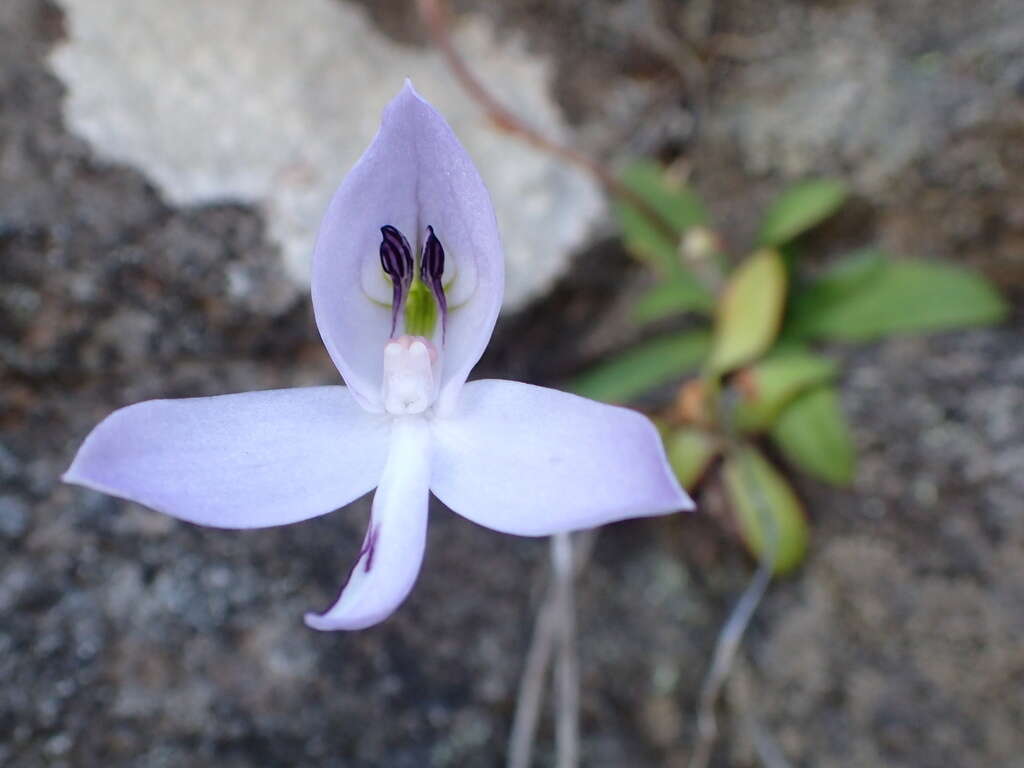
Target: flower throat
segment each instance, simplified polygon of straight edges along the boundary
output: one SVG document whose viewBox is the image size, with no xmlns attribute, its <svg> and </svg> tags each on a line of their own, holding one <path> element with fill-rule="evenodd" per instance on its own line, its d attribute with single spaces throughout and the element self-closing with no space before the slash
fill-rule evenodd
<svg viewBox="0 0 1024 768">
<path fill-rule="evenodd" d="M 403 313 L 404 330 L 407 335 L 429 338 L 433 336 L 440 315 L 442 334 L 442 345 L 446 336 L 447 302 L 442 281 L 445 263 L 444 250 L 431 225 L 427 227 L 427 237 L 417 267 L 408 241 L 398 229 L 390 225 L 381 227 L 382 239 L 380 250 L 381 267 L 390 279 L 393 287 L 391 337 L 395 337 L 399 313 Z"/>
</svg>

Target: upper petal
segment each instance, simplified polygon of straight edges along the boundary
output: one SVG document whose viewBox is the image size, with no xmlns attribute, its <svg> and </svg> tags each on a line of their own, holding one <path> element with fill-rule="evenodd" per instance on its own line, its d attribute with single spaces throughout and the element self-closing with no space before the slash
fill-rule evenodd
<svg viewBox="0 0 1024 768">
<path fill-rule="evenodd" d="M 361 629 L 379 622 L 388 617 L 408 595 L 418 575 L 424 554 L 428 511 L 430 468 L 430 434 L 425 419 L 413 416 L 395 419 L 387 462 L 373 501 L 371 516 L 362 549 L 347 583 L 333 606 L 323 614 L 307 614 L 305 620 L 310 627 L 322 630 Z"/>
<path fill-rule="evenodd" d="M 668 465 L 659 435 L 649 420 L 635 411 L 606 405 L 555 390 L 507 381 L 485 380 L 467 383 L 451 417 L 434 421 L 434 461 L 430 488 L 450 509 L 490 529 L 521 535 L 541 535 L 592 527 L 624 518 L 664 514 L 694 507 L 692 502 L 680 487 Z"/>
<path fill-rule="evenodd" d="M 383 348 L 390 334 L 391 314 L 379 286 L 368 290 L 367 285 L 381 271 L 378 262 L 381 226 L 391 225 L 403 232 L 418 253 L 426 238 L 426 227 L 431 225 L 443 245 L 448 261 L 444 274 L 454 276 L 443 361 L 440 395 L 442 403 L 451 403 L 486 346 L 500 307 L 503 291 L 503 260 L 493 208 L 480 176 L 444 119 L 407 84 L 385 110 L 377 136 L 335 193 L 321 226 L 313 261 L 312 296 L 317 325 L 332 359 L 360 402 L 379 411 Z"/>
<path fill-rule="evenodd" d="M 188 399 L 148 401 L 123 408 L 110 415 L 88 435 L 63 480 L 141 503 L 185 521 L 222 528 L 255 528 L 291 523 L 323 514 L 344 505 L 372 489 L 379 481 L 386 457 L 389 427 L 386 418 L 365 412 L 342 386 L 262 391 Z"/>
</svg>

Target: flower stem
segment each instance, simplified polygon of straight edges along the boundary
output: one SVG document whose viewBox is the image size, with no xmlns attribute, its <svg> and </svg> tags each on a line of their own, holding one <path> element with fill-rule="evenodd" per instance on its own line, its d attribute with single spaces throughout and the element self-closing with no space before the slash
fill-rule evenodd
<svg viewBox="0 0 1024 768">
<path fill-rule="evenodd" d="M 753 470 L 746 455 L 740 462 L 740 471 L 747 474 L 750 487 L 754 489 L 753 500 L 762 529 L 766 532 L 766 545 L 755 574 L 730 613 L 718 636 L 710 668 L 703 682 L 698 705 L 697 722 L 697 741 L 689 762 L 689 768 L 707 768 L 717 734 L 715 710 L 720 693 L 728 679 L 736 655 L 748 626 L 770 583 L 774 571 L 779 542 L 778 527 L 770 512 L 769 503 L 756 482 L 750 482 Z M 730 416 L 720 412 L 719 422 L 725 425 L 726 439 L 731 446 L 735 446 L 737 439 Z M 719 399 L 719 408 L 725 405 Z"/>
<path fill-rule="evenodd" d="M 771 579 L 772 565 L 768 560 L 762 560 L 753 578 L 731 612 L 718 637 L 711 666 L 703 683 L 700 695 L 697 721 L 698 739 L 689 763 L 689 768 L 705 768 L 708 764 L 717 734 L 715 709 L 720 692 L 730 673 L 733 661 L 747 627 Z"/>
<path fill-rule="evenodd" d="M 521 681 L 508 751 L 507 768 L 526 768 L 530 766 L 545 685 L 546 674 L 558 640 L 559 644 L 559 695 L 556 738 L 559 752 L 558 768 L 578 764 L 578 715 L 579 703 L 577 658 L 575 648 L 574 580 L 586 564 L 596 539 L 596 529 L 577 533 L 574 548 L 568 533 L 553 537 L 551 542 L 552 576 L 538 613 Z M 568 613 L 565 601 L 566 585 L 568 586 Z M 566 713 L 573 716 L 562 719 Z M 566 632 L 566 619 L 570 623 Z"/>
<path fill-rule="evenodd" d="M 557 633 L 557 603 L 554 598 L 554 584 L 548 587 L 543 604 L 538 613 L 521 681 L 508 751 L 508 768 L 529 768 L 532 758 L 532 752 L 540 712 L 546 674 Z"/>
<path fill-rule="evenodd" d="M 556 683 L 557 693 L 556 724 L 556 768 L 576 768 L 579 762 L 579 676 L 575 634 L 575 607 L 572 539 L 569 533 L 560 533 L 552 537 L 552 562 L 559 628 L 559 647 Z"/>
</svg>

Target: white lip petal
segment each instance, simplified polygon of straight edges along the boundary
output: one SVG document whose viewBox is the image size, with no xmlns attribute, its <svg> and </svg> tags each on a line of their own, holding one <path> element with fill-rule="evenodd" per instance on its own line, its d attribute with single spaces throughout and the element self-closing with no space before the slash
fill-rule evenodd
<svg viewBox="0 0 1024 768">
<path fill-rule="evenodd" d="M 362 549 L 347 583 L 335 603 L 323 614 L 307 613 L 305 620 L 308 626 L 320 630 L 350 630 L 361 629 L 383 621 L 404 601 L 417 578 L 424 555 L 428 511 L 430 468 L 430 431 L 425 419 L 417 417 L 404 417 L 395 420 L 386 465 L 373 501 L 371 517 Z"/>
</svg>

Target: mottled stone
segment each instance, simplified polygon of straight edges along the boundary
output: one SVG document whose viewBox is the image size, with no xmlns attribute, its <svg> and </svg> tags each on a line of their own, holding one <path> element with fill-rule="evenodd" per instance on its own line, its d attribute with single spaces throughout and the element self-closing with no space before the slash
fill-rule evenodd
<svg viewBox="0 0 1024 768">
<path fill-rule="evenodd" d="M 434 506 L 423 573 L 407 604 L 387 623 L 363 633 L 320 635 L 301 626 L 303 611 L 328 605 L 360 546 L 368 502 L 301 525 L 247 533 L 205 530 L 57 481 L 86 432 L 112 409 L 140 399 L 337 382 L 300 292 L 285 272 L 261 210 L 247 203 L 176 205 L 139 168 L 104 161 L 64 123 L 64 90 L 46 61 L 64 26 L 59 9 L 43 0 L 2 0 L 0 21 L 0 499 L 13 500 L 16 536 L 0 535 L 0 764 L 6 766 L 388 766 L 501 765 L 532 618 L 544 581 L 545 543 L 494 534 Z M 854 489 L 841 491 L 797 479 L 812 520 L 812 549 L 805 569 L 772 587 L 753 624 L 721 712 L 716 767 L 754 763 L 748 722 L 755 718 L 794 765 L 917 768 L 1014 766 L 1024 752 L 1020 695 L 1024 549 L 1023 317 L 1016 311 L 1004 328 L 824 350 L 842 361 L 841 391 L 859 449 L 860 469 Z M 857 215 L 807 243 L 808 259 L 883 234 L 929 255 L 982 260 L 1012 286 L 1022 225 L 1021 179 L 1012 124 L 1021 100 L 1001 88 L 1021 78 L 1015 0 L 986 0 L 965 9 L 952 0 L 810 2 L 742 0 L 716 1 L 703 47 L 710 97 L 702 102 L 650 36 L 652 13 L 670 35 L 692 28 L 673 15 L 704 5 L 636 0 L 512 0 L 478 6 L 505 36 L 527 29 L 531 46 L 555 62 L 555 90 L 589 134 L 670 157 L 686 149 L 696 180 L 729 238 L 740 242 L 755 227 L 757 206 L 782 186 L 782 167 L 752 176 L 735 135 L 705 131 L 733 84 L 754 101 L 772 101 L 771 84 L 755 76 L 774 62 L 742 57 L 777 45 L 812 62 L 848 23 L 871 34 L 842 44 L 857 47 L 881 34 L 891 72 L 936 47 L 963 52 L 952 89 L 968 80 L 1001 95 L 995 112 L 965 131 L 938 131 L 943 146 L 918 157 Z M 578 586 L 584 763 L 587 767 L 685 766 L 696 734 L 693 712 L 718 628 L 752 573 L 750 562 L 715 516 L 725 514 L 720 495 L 706 489 L 698 515 L 621 524 L 602 532 Z M 608 347 L 594 329 L 614 325 L 606 339 L 630 335 L 612 310 L 634 272 L 613 242 L 587 250 L 573 276 L 527 313 L 505 318 L 478 372 L 553 384 Z M 384 29 L 412 6 L 366 1 Z M 537 746 L 540 765 L 554 764 L 548 707 Z M 778 83 L 782 93 L 816 79 L 807 74 Z"/>
<path fill-rule="evenodd" d="M 27 530 L 29 515 L 29 506 L 18 497 L 6 495 L 0 497 L 0 537 L 18 538 Z"/>
</svg>

